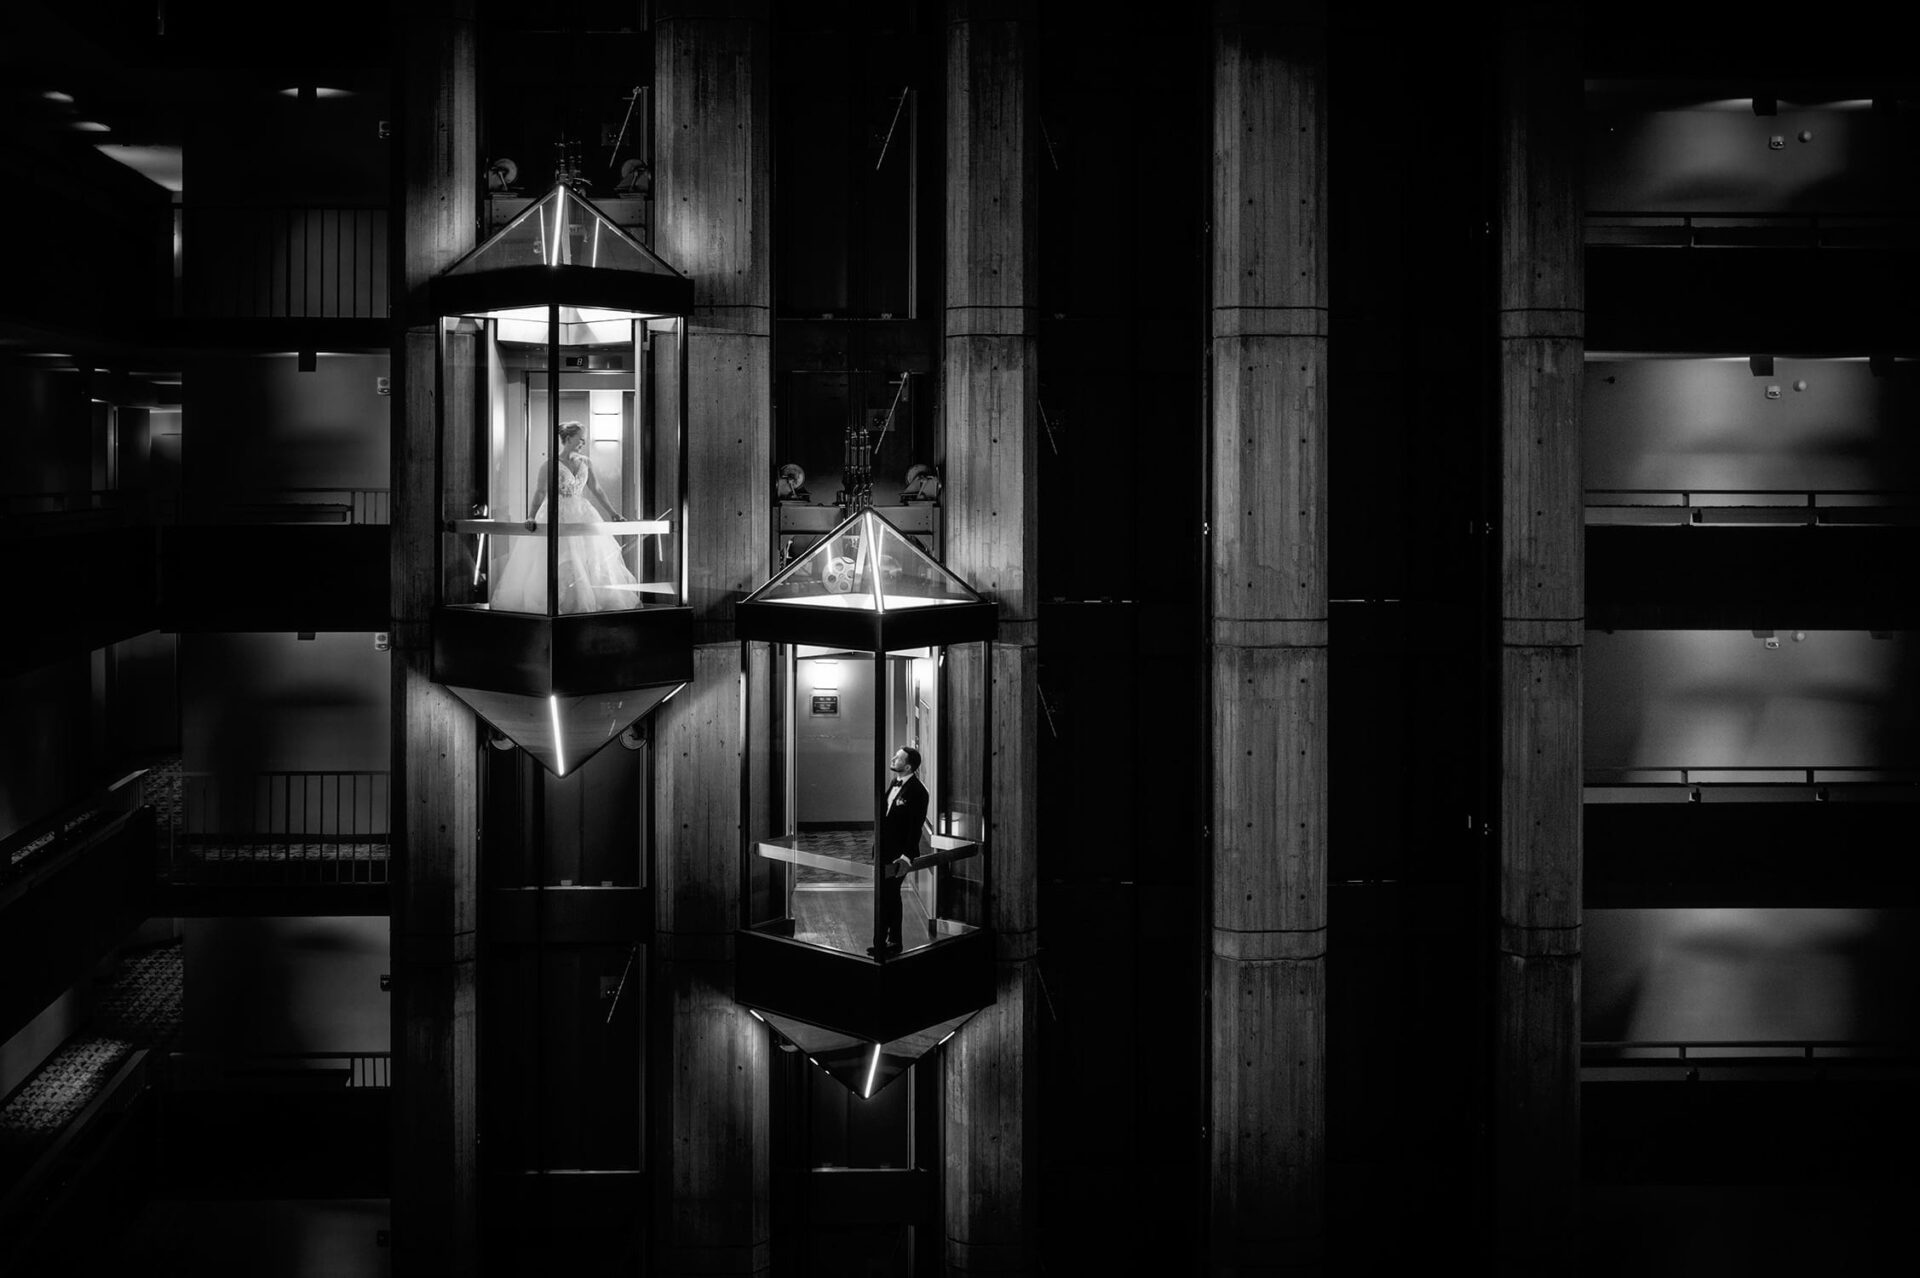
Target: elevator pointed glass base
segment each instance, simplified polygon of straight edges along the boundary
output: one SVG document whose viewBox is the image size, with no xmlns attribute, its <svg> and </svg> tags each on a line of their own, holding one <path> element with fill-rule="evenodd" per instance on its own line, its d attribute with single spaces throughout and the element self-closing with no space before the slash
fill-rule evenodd
<svg viewBox="0 0 1920 1278">
<path fill-rule="evenodd" d="M 869 1099 L 955 1032 L 975 1013 L 969 1012 L 883 1044 L 766 1012 L 759 1015 L 785 1040 L 808 1057 L 810 1061 L 858 1096 Z"/>
<path fill-rule="evenodd" d="M 673 684 L 572 696 L 549 695 L 544 697 L 448 685 L 448 689 L 470 706 L 479 716 L 529 754 L 556 776 L 568 776 L 616 735 L 660 705 L 685 684 Z"/>
</svg>

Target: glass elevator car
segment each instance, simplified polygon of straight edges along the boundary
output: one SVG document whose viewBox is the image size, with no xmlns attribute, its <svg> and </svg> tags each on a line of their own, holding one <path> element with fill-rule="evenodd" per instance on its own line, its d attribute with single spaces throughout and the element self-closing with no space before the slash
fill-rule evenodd
<svg viewBox="0 0 1920 1278">
<path fill-rule="evenodd" d="M 752 838 L 745 868 L 747 924 L 739 936 L 736 996 L 808 1056 L 861 1095 L 871 1095 L 993 998 L 992 937 L 983 927 L 987 889 L 984 682 L 957 676 L 959 668 L 984 672 L 983 649 L 997 627 L 997 610 L 900 529 L 870 508 L 843 519 L 735 609 L 741 638 L 773 641 L 777 827 Z M 943 712 L 962 686 L 981 699 L 971 714 Z"/>
<path fill-rule="evenodd" d="M 691 678 L 691 620 L 684 593 L 686 316 L 692 285 L 562 183 L 431 284 L 437 327 L 440 604 L 433 620 L 433 676 L 556 775 L 565 775 Z"/>
</svg>

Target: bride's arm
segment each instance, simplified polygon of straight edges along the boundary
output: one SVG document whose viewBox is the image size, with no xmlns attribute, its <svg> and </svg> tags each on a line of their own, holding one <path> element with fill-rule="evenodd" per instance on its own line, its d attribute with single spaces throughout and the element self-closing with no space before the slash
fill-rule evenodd
<svg viewBox="0 0 1920 1278">
<path fill-rule="evenodd" d="M 536 517 L 545 504 L 550 480 L 549 463 L 542 461 L 531 495 L 527 503 L 528 514 L 525 520 L 525 525 L 531 532 L 536 526 Z"/>
<path fill-rule="evenodd" d="M 608 522 L 618 522 L 620 517 L 615 511 L 598 483 L 590 463 L 585 465 L 584 486 L 594 504 Z"/>
</svg>

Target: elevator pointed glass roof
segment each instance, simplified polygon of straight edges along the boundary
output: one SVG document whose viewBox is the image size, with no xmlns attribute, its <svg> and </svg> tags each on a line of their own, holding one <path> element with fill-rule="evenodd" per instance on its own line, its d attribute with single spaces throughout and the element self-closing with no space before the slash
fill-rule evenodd
<svg viewBox="0 0 1920 1278">
<path fill-rule="evenodd" d="M 686 315 L 692 308 L 692 282 L 630 235 L 582 195 L 559 182 L 495 234 L 431 282 L 434 309 L 441 315 L 489 314 L 554 305 L 608 309 L 654 315 Z"/>
<path fill-rule="evenodd" d="M 574 266 L 615 271 L 633 271 L 676 278 L 680 274 L 632 237 L 584 197 L 564 184 L 557 184 L 504 227 L 445 273 L 449 276 L 473 275 L 519 266 Z"/>
<path fill-rule="evenodd" d="M 997 624 L 997 608 L 877 512 L 866 508 L 849 516 L 779 573 L 736 606 L 736 627 L 741 638 L 826 645 L 870 651 L 887 651 L 992 638 Z"/>
</svg>

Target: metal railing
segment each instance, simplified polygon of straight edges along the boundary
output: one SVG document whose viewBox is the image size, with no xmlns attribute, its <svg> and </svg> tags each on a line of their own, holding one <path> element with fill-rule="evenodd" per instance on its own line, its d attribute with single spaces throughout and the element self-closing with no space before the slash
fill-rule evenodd
<svg viewBox="0 0 1920 1278">
<path fill-rule="evenodd" d="M 1705 801 L 1709 795 L 1736 800 L 1751 797 L 1804 798 L 1811 801 L 1862 800 L 1877 802 L 1920 802 L 1920 770 L 1863 766 L 1816 766 L 1722 765 L 1590 767 L 1585 770 L 1586 801 Z"/>
<path fill-rule="evenodd" d="M 0 885 L 5 885 L 7 898 L 17 895 L 40 871 L 60 860 L 65 852 L 77 851 L 111 835 L 146 804 L 144 785 L 145 770 L 137 770 L 80 801 L 23 828 L 0 843 Z"/>
<path fill-rule="evenodd" d="M 183 776 L 180 825 L 169 836 L 167 876 L 176 883 L 243 882 L 253 883 L 383 884 L 388 881 L 391 773 L 384 771 L 271 771 L 236 777 L 189 773 Z"/>
<path fill-rule="evenodd" d="M 1694 1079 L 1705 1069 L 1825 1071 L 1831 1069 L 1912 1069 L 1920 1065 L 1920 1042 L 1817 1040 L 1625 1040 L 1582 1042 L 1581 1067 L 1591 1070 L 1656 1072 L 1678 1068 Z"/>
<path fill-rule="evenodd" d="M 156 504 L 156 496 L 147 490 L 94 489 L 64 492 L 18 492 L 0 493 L 0 518 L 15 518 L 129 513 L 151 517 Z"/>
<path fill-rule="evenodd" d="M 303 524 L 386 525 L 391 523 L 391 489 L 387 487 L 346 486 L 342 487 L 286 487 L 223 491 L 216 496 L 191 493 L 168 496 L 159 503 L 159 517 L 165 522 L 176 524 Z"/>
<path fill-rule="evenodd" d="M 51 528 L 85 520 L 94 523 L 104 517 L 111 523 L 159 522 L 169 524 L 303 524 L 386 525 L 391 523 L 391 488 L 383 486 L 290 486 L 204 494 L 131 490 L 95 490 L 53 493 L 0 493 L 0 519 L 48 521 Z"/>
<path fill-rule="evenodd" d="M 1782 212 L 1702 211 L 1698 212 L 1590 210 L 1585 215 L 1584 243 L 1594 247 L 1658 247 L 1692 249 L 1757 248 L 1876 249 L 1894 247 L 1910 234 L 1914 218 L 1898 213 L 1864 211 Z"/>
<path fill-rule="evenodd" d="M 1588 489 L 1585 493 L 1586 523 L 1621 523 L 1666 525 L 1741 524 L 1863 526 L 1920 522 L 1920 491 L 1865 489 L 1810 490 L 1806 489 L 1720 489 L 1674 488 L 1666 489 Z"/>
<path fill-rule="evenodd" d="M 293 1052 L 251 1054 L 236 1056 L 173 1054 L 169 1064 L 182 1080 L 216 1081 L 224 1086 L 255 1087 L 310 1087 L 364 1089 L 382 1089 L 391 1087 L 392 1063 L 391 1052 Z"/>
<path fill-rule="evenodd" d="M 188 204 L 181 211 L 186 314 L 197 317 L 348 318 L 385 319 L 389 313 L 388 260 L 388 210 L 383 207 L 309 206 L 237 206 Z"/>
</svg>

